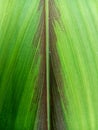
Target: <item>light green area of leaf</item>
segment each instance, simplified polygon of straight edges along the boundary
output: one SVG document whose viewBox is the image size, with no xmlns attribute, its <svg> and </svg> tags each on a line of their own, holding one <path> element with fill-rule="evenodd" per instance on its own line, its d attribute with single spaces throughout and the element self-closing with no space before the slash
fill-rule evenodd
<svg viewBox="0 0 98 130">
<path fill-rule="evenodd" d="M 63 94 L 66 98 L 66 105 L 65 107 L 63 99 L 61 96 L 62 106 L 63 112 L 65 116 L 65 123 L 67 128 L 65 129 L 70 130 L 97 130 L 98 128 L 98 75 L 98 16 L 97 18 L 98 12 L 98 2 L 95 0 L 55 0 L 58 9 L 60 13 L 60 17 L 59 22 L 55 21 L 54 26 L 55 31 L 57 39 L 56 47 L 57 47 L 59 57 L 61 65 L 62 76 L 64 84 L 64 90 Z"/>
</svg>

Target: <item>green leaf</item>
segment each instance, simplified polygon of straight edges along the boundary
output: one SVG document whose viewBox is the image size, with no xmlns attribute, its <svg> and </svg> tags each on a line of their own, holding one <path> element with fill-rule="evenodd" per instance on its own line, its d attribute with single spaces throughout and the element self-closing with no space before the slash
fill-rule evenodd
<svg viewBox="0 0 98 130">
<path fill-rule="evenodd" d="M 98 40 L 97 36 L 98 30 L 98 2 L 95 0 L 19 0 L 0 0 L 0 130 L 68 130 L 98 130 L 98 105 L 97 101 L 98 97 L 97 91 L 98 91 L 98 45 L 97 46 Z"/>
</svg>

